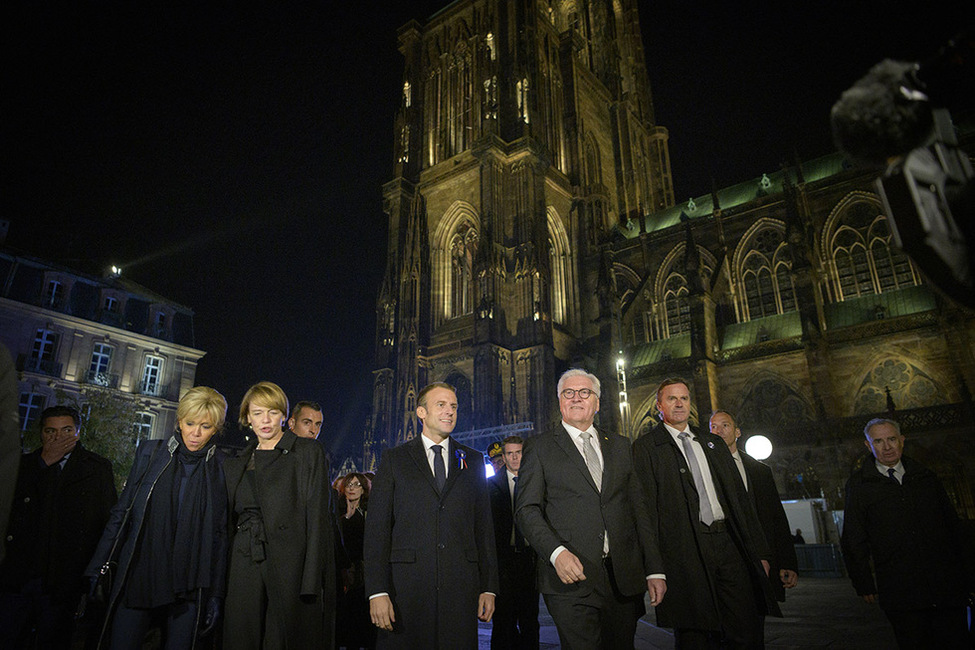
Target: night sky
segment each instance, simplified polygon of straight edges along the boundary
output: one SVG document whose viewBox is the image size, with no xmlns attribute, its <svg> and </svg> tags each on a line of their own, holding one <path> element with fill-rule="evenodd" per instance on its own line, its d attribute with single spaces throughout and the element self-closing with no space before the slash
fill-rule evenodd
<svg viewBox="0 0 975 650">
<path fill-rule="evenodd" d="M 386 223 L 381 207 L 381 185 L 392 178 L 393 114 L 402 81 L 402 59 L 396 48 L 396 29 L 409 20 L 429 15 L 445 3 L 339 3 L 334 1 L 301 8 L 221 6 L 190 8 L 100 4 L 15 2 L 4 9 L 0 35 L 4 56 L 0 98 L 3 138 L 0 214 L 12 222 L 7 246 L 94 273 L 114 263 L 123 267 L 125 276 L 195 310 L 196 347 L 206 350 L 196 380 L 226 394 L 233 415 L 247 386 L 263 378 L 280 383 L 292 400 L 315 399 L 324 405 L 327 434 L 339 455 L 358 447 L 371 399 L 375 296 L 385 265 Z M 778 169 L 783 162 L 832 152 L 827 113 L 838 95 L 884 56 L 914 60 L 932 55 L 971 14 L 942 2 L 895 16 L 879 2 L 762 3 L 762 11 L 745 12 L 738 3 L 640 2 L 641 20 L 658 124 L 668 128 L 677 201 L 710 192 L 712 181 L 726 186 Z"/>
</svg>

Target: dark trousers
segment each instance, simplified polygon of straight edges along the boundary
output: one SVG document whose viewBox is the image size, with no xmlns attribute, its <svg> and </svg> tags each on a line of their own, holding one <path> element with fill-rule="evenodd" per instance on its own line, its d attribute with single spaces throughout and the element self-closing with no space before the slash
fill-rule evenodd
<svg viewBox="0 0 975 650">
<path fill-rule="evenodd" d="M 723 526 L 713 526 L 711 530 L 701 535 L 701 550 L 707 571 L 712 583 L 713 591 L 721 621 L 721 631 L 680 628 L 675 629 L 675 647 L 680 650 L 714 649 L 721 648 L 751 649 L 764 647 L 763 619 L 759 610 L 754 587 L 745 561 L 731 537 Z"/>
<path fill-rule="evenodd" d="M 538 599 L 539 595 L 535 585 L 535 553 L 528 548 L 516 553 L 513 548 L 500 551 L 498 556 L 500 589 L 497 595 L 492 623 L 491 650 L 537 650 L 539 646 Z"/>
<path fill-rule="evenodd" d="M 7 592 L 0 594 L 0 648 L 67 648 L 71 643 L 74 612 L 81 595 L 57 597 L 43 590 L 42 579 L 36 578 L 25 585 L 19 592 L 13 593 Z"/>
<path fill-rule="evenodd" d="M 130 608 L 123 605 L 118 606 L 113 616 L 112 623 L 110 649 L 115 650 L 141 650 L 146 634 L 154 621 L 164 619 L 163 632 L 164 650 L 184 650 L 193 646 L 198 624 L 198 608 L 195 602 L 181 600 L 169 605 L 156 608 Z"/>
<path fill-rule="evenodd" d="M 885 610 L 886 615 L 892 626 L 898 645 L 902 650 L 927 649 L 951 650 L 972 648 L 972 639 L 967 630 L 966 608 L 960 607 L 928 608 L 916 610 Z"/>
<path fill-rule="evenodd" d="M 593 576 L 587 575 L 587 580 L 592 580 L 592 591 L 584 596 L 545 594 L 545 602 L 557 628 L 562 650 L 632 650 L 637 622 L 645 612 L 643 593 L 635 596 L 625 596 L 619 592 L 610 559 L 606 558 L 600 566 L 600 570 Z"/>
</svg>

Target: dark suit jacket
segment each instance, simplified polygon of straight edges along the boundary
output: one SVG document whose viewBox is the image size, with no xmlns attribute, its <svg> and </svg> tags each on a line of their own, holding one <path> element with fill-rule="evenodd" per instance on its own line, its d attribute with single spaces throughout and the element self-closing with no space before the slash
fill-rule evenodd
<svg viewBox="0 0 975 650">
<path fill-rule="evenodd" d="M 892 610 L 907 610 L 935 606 L 964 606 L 966 592 L 975 587 L 972 581 L 971 540 L 966 539 L 957 515 L 938 477 L 931 471 L 907 456 L 901 457 L 905 472 L 903 485 L 877 472 L 873 456 L 867 456 L 859 461 L 846 486 L 846 504 L 841 542 L 848 572 L 858 595 L 879 594 L 881 608 Z"/>
<path fill-rule="evenodd" d="M 499 559 L 509 550 L 511 537 L 514 521 L 511 496 L 508 483 L 507 470 L 503 468 L 488 480 L 489 493 L 495 534 L 495 543 Z"/>
<path fill-rule="evenodd" d="M 6 558 L 0 570 L 0 590 L 18 591 L 29 579 L 43 577 L 45 592 L 69 601 L 80 597 L 84 587 L 82 575 L 101 537 L 116 497 L 111 461 L 85 449 L 79 441 L 60 473 L 55 465 L 46 467 L 40 459 L 41 449 L 21 457 L 19 474 L 8 532 Z"/>
<path fill-rule="evenodd" d="M 659 540 L 667 582 L 667 593 L 656 611 L 658 624 L 665 627 L 721 630 L 720 619 L 711 581 L 700 553 L 699 500 L 690 471 L 679 447 L 663 424 L 659 424 L 633 444 L 634 466 L 642 483 Z M 780 615 L 760 559 L 772 560 L 753 506 L 749 501 L 733 458 L 724 442 L 717 435 L 695 432 L 704 451 L 732 536 L 744 559 L 752 580 L 744 595 L 755 597 L 760 612 Z"/>
<path fill-rule="evenodd" d="M 785 601 L 785 589 L 778 574 L 781 569 L 798 570 L 798 563 L 789 523 L 780 499 L 771 468 L 739 449 L 739 451 L 748 481 L 747 490 L 755 508 L 768 545 L 772 554 L 769 577 L 775 597 L 779 601 Z"/>
<path fill-rule="evenodd" d="M 480 593 L 498 593 L 498 571 L 490 506 L 481 453 L 450 439 L 445 458 L 448 468 L 448 477 L 442 493 L 438 491 L 419 435 L 408 442 L 384 452 L 370 494 L 364 546 L 364 567 L 366 596 L 386 592 L 394 604 L 396 620 L 393 633 L 378 632 L 379 647 L 426 648 L 477 647 L 477 606 Z"/>
<path fill-rule="evenodd" d="M 592 591 L 592 582 L 587 580 L 567 585 L 562 583 L 550 561 L 551 553 L 561 544 L 580 558 L 586 575 L 597 575 L 600 571 L 604 531 L 609 533 L 610 554 L 619 588 L 624 595 L 636 595 L 646 591 L 646 576 L 664 571 L 648 509 L 634 472 L 629 442 L 620 436 L 598 431 L 604 466 L 602 489 L 598 491 L 582 456 L 563 426 L 560 422 L 550 431 L 529 439 L 526 443 L 519 478 L 516 518 L 523 532 L 538 555 L 538 586 L 541 593 L 585 596 Z"/>
</svg>

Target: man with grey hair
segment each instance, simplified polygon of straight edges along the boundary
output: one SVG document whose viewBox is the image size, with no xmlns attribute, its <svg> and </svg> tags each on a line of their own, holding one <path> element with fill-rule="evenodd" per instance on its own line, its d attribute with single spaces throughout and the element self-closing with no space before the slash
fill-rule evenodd
<svg viewBox="0 0 975 650">
<path fill-rule="evenodd" d="M 517 524 L 538 555 L 537 570 L 538 585 L 556 625 L 562 649 L 586 649 L 632 647 L 638 618 L 644 613 L 643 596 L 648 590 L 652 605 L 663 600 L 667 582 L 651 575 L 664 573 L 650 516 L 634 469 L 628 440 L 593 426 L 599 408 L 600 380 L 582 369 L 572 369 L 562 374 L 557 387 L 562 420 L 556 427 L 527 441 L 520 469 L 515 507 Z"/>
<path fill-rule="evenodd" d="M 846 485 L 846 507 L 841 543 L 849 575 L 858 594 L 868 603 L 878 602 L 890 621 L 900 648 L 971 648 L 966 623 L 966 596 L 973 589 L 972 569 L 962 527 L 940 479 L 930 470 L 903 453 L 904 441 L 898 422 L 877 417 L 864 427 L 865 445 L 871 453 L 858 461 Z"/>
</svg>

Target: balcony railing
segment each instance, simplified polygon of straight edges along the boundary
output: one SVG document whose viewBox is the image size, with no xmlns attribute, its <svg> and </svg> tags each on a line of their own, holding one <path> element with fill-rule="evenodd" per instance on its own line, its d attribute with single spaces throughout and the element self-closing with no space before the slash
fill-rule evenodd
<svg viewBox="0 0 975 650">
<path fill-rule="evenodd" d="M 119 382 L 119 374 L 101 372 L 89 370 L 86 374 L 84 379 L 85 383 L 108 388 L 117 389 Z"/>
<path fill-rule="evenodd" d="M 48 375 L 54 377 L 61 377 L 62 364 L 58 363 L 54 360 L 46 360 L 24 354 L 18 355 L 17 366 L 18 370 L 24 372 L 33 372 Z"/>
<path fill-rule="evenodd" d="M 168 398 L 169 392 L 169 385 L 156 381 L 143 379 L 140 385 L 139 392 L 143 395 L 150 396 Z"/>
</svg>

